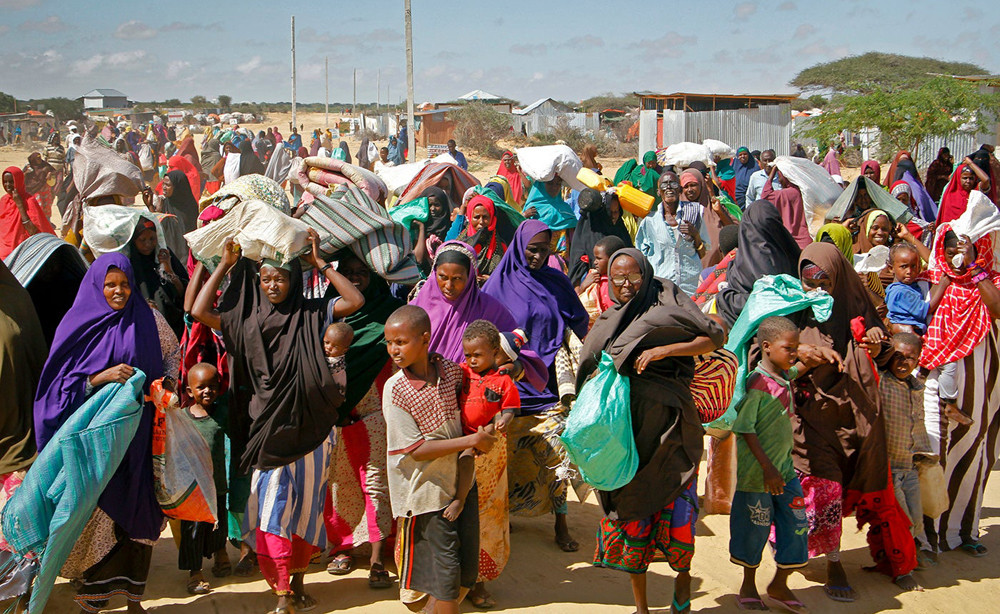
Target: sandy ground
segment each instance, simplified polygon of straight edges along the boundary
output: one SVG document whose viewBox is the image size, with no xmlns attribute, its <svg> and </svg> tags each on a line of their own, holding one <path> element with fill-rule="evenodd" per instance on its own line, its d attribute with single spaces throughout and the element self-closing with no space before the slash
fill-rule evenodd
<svg viewBox="0 0 1000 614">
<path fill-rule="evenodd" d="M 554 545 L 550 517 L 513 520 L 512 556 L 502 576 L 490 585 L 501 611 L 580 614 L 609 612 L 623 614 L 634 611 L 627 574 L 590 566 L 600 509 L 593 493 L 583 502 L 570 501 L 569 508 L 571 530 L 582 545 L 580 553 L 564 554 Z M 871 564 L 864 534 L 856 531 L 854 518 L 845 519 L 843 562 L 861 599 L 853 605 L 833 603 L 823 593 L 825 563 L 817 560 L 791 578 L 790 585 L 813 613 L 869 613 L 900 609 L 913 613 L 990 610 L 1000 583 L 995 557 L 1000 556 L 1000 530 L 993 532 L 1000 510 L 1000 486 L 995 479 L 987 489 L 983 511 L 983 542 L 994 554 L 977 560 L 959 552 L 944 553 L 934 570 L 915 573 L 926 592 L 902 594 L 886 577 L 861 570 L 861 566 Z M 211 594 L 199 597 L 186 596 L 186 573 L 177 571 L 177 550 L 172 539 L 166 534 L 155 547 L 145 607 L 155 613 L 210 612 L 262 614 L 274 605 L 263 577 L 214 579 L 208 572 L 212 562 L 206 561 L 206 575 L 215 588 Z M 738 611 L 734 597 L 743 576 L 740 569 L 728 561 L 728 516 L 713 515 L 699 520 L 693 565 L 693 611 L 723 613 Z M 345 577 L 330 576 L 321 565 L 314 565 L 306 578 L 307 588 L 320 604 L 315 612 L 404 613 L 408 610 L 397 601 L 397 589 L 374 591 L 367 587 L 367 569 L 360 569 Z M 655 562 L 650 569 L 649 586 L 650 605 L 658 612 L 669 612 L 674 575 L 665 562 Z M 78 612 L 72 600 L 73 590 L 60 580 L 45 611 L 55 614 Z M 761 591 L 773 575 L 775 566 L 767 553 L 757 579 Z M 111 602 L 124 612 L 121 599 Z M 462 611 L 477 611 L 466 604 Z M 230 547 L 231 557 L 238 553 Z"/>
</svg>

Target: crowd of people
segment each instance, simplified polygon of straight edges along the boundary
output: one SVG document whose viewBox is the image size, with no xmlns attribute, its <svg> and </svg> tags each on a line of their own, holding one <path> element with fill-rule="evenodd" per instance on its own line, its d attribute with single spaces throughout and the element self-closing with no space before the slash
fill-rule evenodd
<svg viewBox="0 0 1000 614">
<path fill-rule="evenodd" d="M 801 186 L 779 169 L 781 157 L 743 147 L 711 162 L 665 167 L 653 151 L 620 167 L 606 185 L 639 189 L 656 202 L 646 216 L 623 204 L 616 189 L 571 189 L 564 177 L 533 180 L 509 150 L 487 182 L 468 175 L 465 157 L 449 142 L 452 160 L 420 172 L 403 191 L 378 190 L 379 171 L 406 164 L 406 130 L 380 149 L 366 138 L 354 154 L 328 130 L 314 130 L 307 146 L 300 134 L 207 127 L 198 145 L 188 128 L 73 125 L 20 167 L 3 170 L 0 206 L 0 379 L 3 391 L 0 444 L 1 564 L 33 569 L 20 595 L 43 607 L 56 575 L 71 579 L 82 611 L 98 612 L 123 595 L 131 612 L 141 612 L 154 546 L 169 522 L 190 595 L 207 595 L 218 578 L 262 574 L 275 595 L 273 614 L 307 611 L 318 605 L 305 584 L 305 570 L 322 559 L 333 576 L 347 575 L 366 557 L 370 589 L 399 588 L 401 601 L 414 611 L 456 613 L 464 600 L 482 610 L 503 604 L 488 588 L 510 560 L 510 516 L 551 516 L 555 547 L 570 553 L 584 546 L 568 529 L 569 491 L 586 498 L 588 465 L 575 466 L 562 439 L 578 395 L 610 368 L 629 380 L 628 398 L 609 400 L 629 415 L 636 466 L 617 488 L 595 488 L 602 511 L 592 564 L 628 572 L 638 613 L 647 613 L 646 571 L 659 554 L 676 573 L 672 612 L 690 612 L 695 528 L 703 506 L 730 513 L 730 560 L 745 570 L 733 604 L 748 610 L 808 611 L 786 582 L 811 559 L 825 557 L 827 597 L 845 603 L 859 598 L 839 555 L 845 517 L 866 528 L 873 564 L 903 591 L 921 591 L 919 577 L 946 549 L 984 557 L 978 528 L 986 481 L 998 451 L 992 429 L 1000 404 L 994 373 L 1000 366 L 1000 269 L 994 259 L 999 165 L 988 145 L 955 164 L 944 148 L 922 177 L 910 152 L 896 153 L 886 173 L 871 159 L 846 183 L 833 147 L 821 166 L 844 191 L 822 221 L 808 219 Z M 184 458 L 163 457 L 162 415 L 175 410 L 200 434 L 211 469 L 211 522 L 163 504 L 163 480 Z M 250 259 L 231 235 L 217 254 L 196 253 L 187 241 L 250 199 L 280 210 L 275 236 L 300 223 L 310 227 L 302 250 Z M 412 205 L 424 212 L 379 244 L 344 238 L 345 248 L 333 250 L 314 212 L 336 198 L 353 198 L 392 227 L 392 210 Z M 779 571 L 762 594 L 755 574 L 769 542 Z M 393 240 L 413 279 L 379 263 Z M 604 177 L 596 146 L 578 153 L 581 166 Z M 329 167 L 347 178 L 317 192 L 312 186 Z M 114 227 L 93 222 L 108 204 L 122 211 Z M 55 493 L 49 484 L 86 474 L 87 482 Z M 698 494 L 698 474 L 707 451 L 707 493 Z M 240 550 L 234 565 L 226 542 Z"/>
</svg>

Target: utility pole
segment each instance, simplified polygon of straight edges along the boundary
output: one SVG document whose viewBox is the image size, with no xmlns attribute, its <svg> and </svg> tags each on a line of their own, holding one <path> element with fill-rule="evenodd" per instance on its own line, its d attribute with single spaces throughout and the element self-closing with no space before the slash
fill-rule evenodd
<svg viewBox="0 0 1000 614">
<path fill-rule="evenodd" d="M 296 102 L 296 69 L 295 46 L 295 18 L 293 14 L 291 18 L 291 43 L 292 65 L 292 123 L 293 127 L 297 127 Z"/>
<path fill-rule="evenodd" d="M 357 70 L 358 69 L 354 68 L 353 73 L 353 93 L 352 114 L 352 118 L 357 118 L 359 115 L 357 109 Z"/>
<path fill-rule="evenodd" d="M 329 127 L 329 82 L 328 59 L 328 55 L 325 59 L 325 87 L 326 91 L 325 96 L 325 128 L 328 129 Z"/>
<path fill-rule="evenodd" d="M 405 4 L 404 9 L 406 45 L 407 79 L 407 97 L 408 149 L 415 161 L 416 158 L 415 128 L 414 113 L 414 95 L 413 62 L 411 0 L 404 0 Z"/>
<path fill-rule="evenodd" d="M 380 69 L 378 69 L 377 74 L 377 84 L 376 91 L 377 89 L 376 104 L 376 114 L 378 115 L 380 112 Z"/>
</svg>

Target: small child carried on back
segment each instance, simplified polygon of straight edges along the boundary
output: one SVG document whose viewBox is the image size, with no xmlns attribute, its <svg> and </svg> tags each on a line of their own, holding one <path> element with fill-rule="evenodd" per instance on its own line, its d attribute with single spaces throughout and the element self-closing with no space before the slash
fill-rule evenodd
<svg viewBox="0 0 1000 614">
<path fill-rule="evenodd" d="M 608 277 L 608 267 L 611 256 L 617 251 L 625 247 L 625 243 L 618 236 L 611 235 L 600 239 L 593 247 L 593 261 L 589 270 L 575 289 L 590 318 L 589 326 L 593 326 L 597 318 L 605 311 L 614 305 L 610 292 Z"/>
<path fill-rule="evenodd" d="M 760 597 L 755 582 L 757 570 L 773 524 L 776 537 L 775 562 L 778 570 L 767 588 L 767 596 L 790 612 L 808 611 L 787 586 L 787 580 L 793 570 L 804 567 L 808 561 L 808 524 L 802 488 L 793 464 L 792 453 L 794 443 L 792 421 L 794 392 L 792 381 L 809 368 L 798 360 L 799 330 L 790 319 L 780 316 L 765 318 L 759 325 L 757 339 L 762 354 L 760 362 L 747 378 L 746 395 L 740 402 L 732 430 L 737 435 L 737 482 L 730 515 L 731 535 L 730 544 L 731 562 L 744 567 L 744 579 L 737 599 L 740 609 L 757 610 L 768 609 Z"/>
<path fill-rule="evenodd" d="M 345 356 L 353 340 L 354 332 L 351 326 L 343 322 L 334 322 L 328 326 L 324 334 L 323 341 L 324 351 L 329 369 L 332 376 L 342 393 L 346 390 L 346 367 Z"/>
<path fill-rule="evenodd" d="M 929 282 L 919 279 L 922 266 L 920 254 L 912 244 L 901 242 L 894 245 L 890 251 L 889 262 L 895 281 L 886 288 L 885 302 L 887 307 L 890 330 L 893 334 L 904 332 L 922 335 L 926 332 L 927 325 L 941 301 L 951 281 L 947 274 L 942 275 L 939 283 L 931 287 Z M 939 379 L 939 397 L 944 406 L 944 413 L 950 420 L 963 425 L 971 425 L 973 420 L 960 411 L 957 405 L 958 390 L 955 379 L 957 364 L 953 362 L 941 365 Z M 951 242 L 957 254 L 958 239 L 952 232 L 953 242 L 946 236 L 945 243 L 946 251 Z"/>
</svg>

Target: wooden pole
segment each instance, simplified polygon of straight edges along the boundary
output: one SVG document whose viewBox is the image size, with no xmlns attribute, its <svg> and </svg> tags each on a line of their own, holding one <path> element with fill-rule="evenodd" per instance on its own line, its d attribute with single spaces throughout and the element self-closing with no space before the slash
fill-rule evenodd
<svg viewBox="0 0 1000 614">
<path fill-rule="evenodd" d="M 406 44 L 407 80 L 407 98 L 408 148 L 411 155 L 416 158 L 415 126 L 414 113 L 414 89 L 413 66 L 412 21 L 411 0 L 404 0 L 405 4 L 404 11 Z"/>
<path fill-rule="evenodd" d="M 328 129 L 329 127 L 329 82 L 328 59 L 328 55 L 325 59 L 325 128 Z"/>
<path fill-rule="evenodd" d="M 291 16 L 291 43 L 292 65 L 292 123 L 293 127 L 297 127 L 296 98 L 296 69 L 295 46 L 295 17 Z"/>
</svg>

